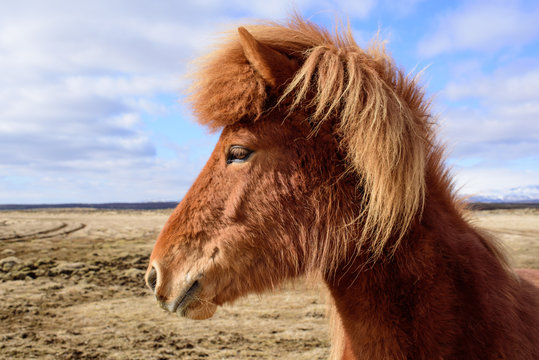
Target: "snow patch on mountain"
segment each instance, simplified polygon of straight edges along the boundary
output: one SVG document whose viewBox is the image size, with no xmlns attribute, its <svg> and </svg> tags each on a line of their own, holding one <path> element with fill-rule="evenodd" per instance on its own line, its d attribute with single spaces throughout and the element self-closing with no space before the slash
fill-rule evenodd
<svg viewBox="0 0 539 360">
<path fill-rule="evenodd" d="M 530 185 L 528 186 L 521 186 L 507 189 L 488 191 L 473 195 L 469 197 L 469 202 L 539 202 L 539 185 Z"/>
</svg>

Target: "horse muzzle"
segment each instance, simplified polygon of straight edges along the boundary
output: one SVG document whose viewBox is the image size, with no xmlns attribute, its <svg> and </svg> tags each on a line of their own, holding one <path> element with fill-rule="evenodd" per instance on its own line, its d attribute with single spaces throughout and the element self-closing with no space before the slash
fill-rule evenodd
<svg viewBox="0 0 539 360">
<path fill-rule="evenodd" d="M 165 283 L 157 266 L 151 266 L 148 271 L 145 278 L 146 283 L 155 296 L 161 308 L 171 313 L 175 313 L 180 316 L 200 320 L 210 318 L 215 312 L 217 306 L 211 302 L 203 299 L 199 296 L 202 291 L 202 284 L 200 280 L 202 277 L 202 273 L 192 279 L 188 273 L 181 285 L 171 287 L 176 291 L 170 291 L 170 285 Z M 170 295 L 171 292 L 177 295 Z"/>
</svg>

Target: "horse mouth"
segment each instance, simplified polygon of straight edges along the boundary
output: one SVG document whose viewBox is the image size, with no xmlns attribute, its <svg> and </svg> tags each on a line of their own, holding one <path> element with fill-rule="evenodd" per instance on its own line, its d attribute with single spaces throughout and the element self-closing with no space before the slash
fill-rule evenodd
<svg viewBox="0 0 539 360">
<path fill-rule="evenodd" d="M 182 316 L 186 316 L 186 311 L 188 307 L 196 298 L 201 289 L 200 282 L 199 284 L 198 280 L 193 282 L 187 290 L 183 292 L 171 302 L 167 302 L 159 300 L 158 301 L 161 307 L 165 310 L 171 313 L 176 313 Z"/>
<path fill-rule="evenodd" d="M 200 284 L 198 280 L 195 280 L 192 284 L 183 295 L 178 296 L 173 302 L 171 312 L 176 313 L 182 316 L 185 316 L 185 313 L 189 305 L 196 299 L 199 292 L 200 292 L 201 288 Z"/>
</svg>

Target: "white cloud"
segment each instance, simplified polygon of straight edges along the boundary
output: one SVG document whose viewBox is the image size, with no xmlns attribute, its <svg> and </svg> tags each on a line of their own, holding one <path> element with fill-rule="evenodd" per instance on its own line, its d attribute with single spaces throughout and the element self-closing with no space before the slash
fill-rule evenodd
<svg viewBox="0 0 539 360">
<path fill-rule="evenodd" d="M 385 6 L 392 11 L 398 11 L 399 15 L 404 16 L 408 15 L 413 11 L 414 11 L 419 4 L 425 1 L 423 0 L 403 0 L 399 1 L 387 0 L 385 2 Z"/>
<path fill-rule="evenodd" d="M 180 89 L 185 87 L 184 75 L 187 62 L 197 56 L 216 39 L 215 33 L 241 18 L 284 19 L 295 7 L 287 0 L 224 1 L 210 0 L 195 2 L 161 1 L 156 3 L 134 0 L 78 2 L 68 1 L 20 1 L 3 1 L 0 16 L 0 175 L 0 202 L 85 201 L 179 199 L 192 181 L 203 164 L 197 151 L 182 149 L 163 133 L 155 133 L 150 130 L 159 117 L 178 117 L 178 121 L 187 121 L 181 107 L 164 103 L 158 98 L 163 94 L 169 97 L 180 96 Z M 297 0 L 295 8 L 301 12 L 326 1 Z M 197 143 L 205 141 L 195 137 L 187 141 Z"/>
<path fill-rule="evenodd" d="M 532 156 L 539 162 L 539 126 L 536 121 L 532 122 L 520 119 L 507 118 L 493 111 L 486 114 L 474 115 L 473 111 L 462 109 L 442 118 L 442 138 L 447 141 L 451 157 L 456 161 L 464 161 L 468 159 L 477 159 L 484 163 L 493 164 L 503 164 L 508 165 L 520 159 Z"/>
<path fill-rule="evenodd" d="M 187 158 L 175 157 L 164 162 L 157 156 L 151 133 L 141 119 L 144 114 L 158 115 L 172 111 L 153 98 L 160 93 L 177 94 L 182 84 L 180 76 L 188 56 L 211 40 L 207 33 L 213 27 L 204 24 L 212 19 L 196 19 L 183 12 L 196 11 L 173 2 L 150 6 L 143 2 L 101 2 L 81 3 L 54 1 L 45 3 L 37 1 L 32 3 L 4 2 L 0 16 L 0 186 L 0 202 L 89 201 L 98 196 L 103 201 L 118 199 L 130 200 L 173 199 L 177 196 L 159 196 L 159 191 L 173 193 L 174 189 L 185 188 L 197 172 Z M 152 188 L 168 180 L 169 187 Z M 169 7 L 165 9 L 156 10 L 159 6 Z"/>
<path fill-rule="evenodd" d="M 185 144 L 175 144 L 167 134 L 156 134 L 151 126 L 162 117 L 177 117 L 179 121 L 187 122 L 186 108 L 165 104 L 156 98 L 163 94 L 173 98 L 186 85 L 182 78 L 187 62 L 197 56 L 216 39 L 215 33 L 244 18 L 283 19 L 294 10 L 333 20 L 334 13 L 365 20 L 381 5 L 376 0 L 355 1 L 297 0 L 293 4 L 287 0 L 220 1 L 208 0 L 194 2 L 162 1 L 152 3 L 136 0 L 76 2 L 72 1 L 8 1 L 3 1 L 0 16 L 0 166 L 0 202 L 115 201 L 164 200 L 180 199 L 204 163 L 192 149 L 210 148 L 212 144 L 200 145 L 200 136 L 187 134 Z M 454 110 L 447 113 L 447 134 L 459 142 L 458 157 L 479 156 L 484 159 L 494 159 L 490 146 L 498 146 L 507 159 L 537 150 L 537 126 L 539 69 L 515 74 L 477 77 L 472 82 L 452 82 L 443 95 L 455 100 L 475 98 L 491 109 L 483 114 L 470 109 Z M 449 51 L 480 48 L 489 50 L 525 42 L 537 35 L 537 26 L 531 27 L 531 19 L 537 12 L 518 10 L 507 4 L 465 7 L 466 14 L 454 12 L 441 19 L 440 28 L 424 42 L 423 52 L 433 55 Z M 402 14 L 417 5 L 418 0 L 409 0 L 396 7 Z M 529 142 L 518 151 L 510 147 L 509 140 L 522 139 Z M 390 1 L 384 1 L 381 6 L 390 7 Z"/>
<path fill-rule="evenodd" d="M 493 166 L 483 167 L 479 166 L 469 167 L 461 167 L 455 166 L 452 172 L 455 176 L 456 181 L 455 184 L 462 194 L 471 195 L 483 195 L 492 192 L 498 193 L 502 190 L 501 194 L 510 189 L 518 186 L 522 187 L 529 186 L 536 186 L 539 178 L 539 171 L 532 169 L 523 170 L 521 169 L 509 169 L 503 166 Z"/>
<path fill-rule="evenodd" d="M 520 46 L 537 37 L 539 30 L 537 23 L 539 16 L 539 7 L 528 9 L 524 7 L 518 7 L 519 2 L 510 2 L 496 1 L 494 2 L 478 2 L 468 3 L 456 10 L 436 18 L 436 28 L 432 34 L 427 36 L 419 42 L 418 49 L 421 56 L 431 56 L 465 50 L 478 51 L 494 51 L 506 47 Z"/>
<path fill-rule="evenodd" d="M 465 80 L 450 82 L 441 93 L 441 98 L 450 103 L 450 108 L 441 115 L 441 134 L 444 139 L 448 140 L 451 158 L 454 164 L 457 181 L 463 188 L 463 193 L 482 193 L 486 190 L 500 190 L 518 186 L 537 185 L 539 177 L 537 167 L 539 163 L 539 97 L 539 68 L 522 69 L 518 71 L 514 69 L 509 70 L 501 68 L 488 75 L 480 75 L 470 76 Z"/>
<path fill-rule="evenodd" d="M 361 19 L 365 19 L 370 15 L 374 8 L 377 4 L 377 0 L 345 0 L 339 2 L 339 7 L 345 14 L 351 18 L 355 18 L 356 17 Z"/>
<path fill-rule="evenodd" d="M 180 200 L 188 189 L 193 177 L 201 169 L 184 158 L 180 157 L 174 160 L 150 159 L 115 159 L 91 161 L 83 160 L 73 160 L 68 163 L 57 164 L 55 171 L 46 171 L 0 164 L 0 173 L 9 175 L 0 177 L 0 198 L 3 203 L 47 203 L 70 202 L 90 202 L 88 203 L 119 201 L 131 202 L 140 201 L 163 201 Z"/>
<path fill-rule="evenodd" d="M 533 68 L 520 73 L 508 75 L 506 74 L 490 74 L 486 76 L 475 77 L 464 82 L 450 82 L 446 87 L 444 91 L 444 95 L 453 100 L 469 97 L 500 101 L 530 101 L 538 99 L 539 89 L 539 68 Z"/>
<path fill-rule="evenodd" d="M 137 75 L 128 77 L 120 76 L 68 76 L 62 81 L 66 91 L 76 94 L 95 94 L 101 96 L 107 97 L 139 95 L 150 95 L 161 91 L 165 92 L 178 91 L 179 77 L 177 78 L 168 74 L 159 76 Z"/>
<path fill-rule="evenodd" d="M 537 185 L 537 168 L 539 161 L 539 64 L 531 55 L 536 48 L 539 29 L 536 24 L 539 17 L 538 3 L 512 1 L 478 2 L 466 3 L 455 10 L 435 18 L 436 24 L 433 33 L 422 39 L 418 47 L 420 56 L 433 56 L 447 54 L 436 59 L 437 65 L 444 64 L 451 70 L 450 79 L 444 86 L 438 97 L 447 109 L 441 112 L 441 136 L 449 145 L 451 163 L 454 164 L 457 183 L 463 186 L 463 193 L 483 193 L 487 191 L 501 191 L 517 186 Z"/>
</svg>

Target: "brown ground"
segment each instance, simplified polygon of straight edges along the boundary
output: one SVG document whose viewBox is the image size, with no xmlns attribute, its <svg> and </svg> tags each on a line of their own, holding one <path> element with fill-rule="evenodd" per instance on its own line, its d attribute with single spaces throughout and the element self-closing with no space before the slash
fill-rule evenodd
<svg viewBox="0 0 539 360">
<path fill-rule="evenodd" d="M 220 308 L 212 319 L 199 322 L 174 317 L 159 309 L 143 282 L 143 276 L 154 240 L 171 211 L 112 211 L 71 209 L 67 210 L 0 211 L 0 359 L 25 359 L 36 358 L 59 359 L 73 358 L 92 359 L 165 359 L 172 358 L 199 359 L 325 359 L 330 354 L 324 305 L 318 291 L 300 285 L 288 286 L 282 293 L 247 297 L 230 306 Z M 473 213 L 477 223 L 489 229 L 505 243 L 516 267 L 539 268 L 539 210 L 498 210 Z"/>
</svg>

